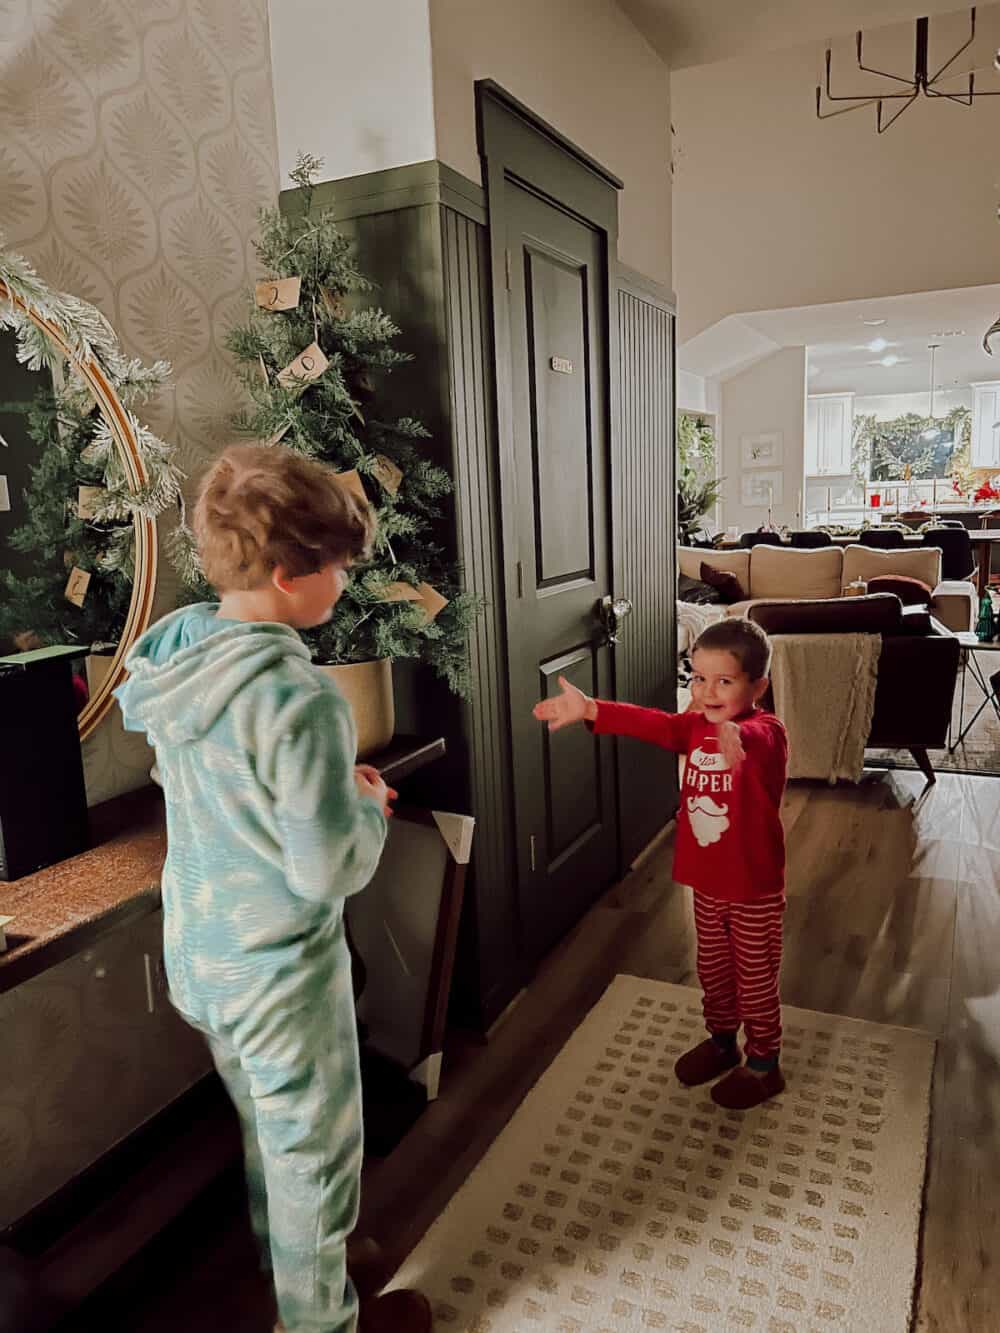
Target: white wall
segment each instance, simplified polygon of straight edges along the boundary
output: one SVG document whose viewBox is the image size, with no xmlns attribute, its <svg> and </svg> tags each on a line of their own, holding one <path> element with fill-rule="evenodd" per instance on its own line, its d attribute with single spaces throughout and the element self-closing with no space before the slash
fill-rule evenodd
<svg viewBox="0 0 1000 1333">
<path fill-rule="evenodd" d="M 437 157 L 468 177 L 479 181 L 481 172 L 476 140 L 474 82 L 482 77 L 492 79 L 625 182 L 620 207 L 620 257 L 625 264 L 670 287 L 671 277 L 670 93 L 668 68 L 613 0 L 468 0 L 430 0 Z"/>
<path fill-rule="evenodd" d="M 1000 97 L 983 99 L 970 109 L 921 98 L 882 136 L 876 135 L 873 107 L 821 122 L 815 117 L 814 90 L 822 71 L 825 42 L 777 53 L 759 54 L 673 74 L 671 115 L 676 128 L 674 200 L 674 267 L 681 343 L 732 313 L 995 283 L 1000 267 L 996 146 L 1000 139 Z M 890 70 L 913 70 L 913 24 L 866 32 L 866 57 Z M 979 7 L 978 40 L 971 63 L 986 68 L 977 78 L 984 88 L 1000 89 L 1000 80 L 990 67 L 1000 39 L 1000 5 Z M 931 21 L 932 58 L 944 59 L 967 32 L 968 11 Z M 834 43 L 834 92 L 872 85 L 859 82 L 850 38 Z"/>
<path fill-rule="evenodd" d="M 918 393 L 855 397 L 854 416 L 873 415 L 880 421 L 892 420 L 906 414 L 926 416 L 928 411 L 928 392 Z M 936 417 L 944 417 L 956 407 L 972 408 L 973 392 L 968 386 L 951 390 L 935 390 L 934 409 Z"/>
<path fill-rule="evenodd" d="M 721 386 L 718 378 L 711 376 L 704 376 L 678 369 L 676 386 L 677 404 L 678 411 L 704 412 L 718 414 L 721 403 Z"/>
<path fill-rule="evenodd" d="M 803 485 L 806 406 L 806 375 L 807 353 L 804 347 L 784 348 L 723 383 L 721 397 L 721 471 L 725 479 L 721 515 L 722 526 L 737 526 L 743 531 L 751 531 L 761 526 L 767 519 L 767 508 L 743 506 L 741 498 L 742 476 L 775 469 L 747 469 L 742 466 L 742 437 L 778 432 L 782 435 L 782 460 L 779 468 L 782 478 L 782 497 L 779 503 L 776 495 L 773 514 L 774 524 L 794 526 L 799 522 L 798 506 Z"/>
<path fill-rule="evenodd" d="M 670 91 L 668 66 L 612 0 L 503 0 L 269 0 L 281 185 L 285 187 L 300 149 L 324 158 L 323 179 L 336 179 L 438 158 L 474 181 L 482 179 L 476 137 L 474 81 L 490 77 L 625 182 L 620 208 L 620 257 L 625 264 L 669 287 L 671 283 Z"/>
<path fill-rule="evenodd" d="M 270 0 L 270 27 L 281 184 L 284 189 L 299 151 L 307 151 L 326 160 L 322 180 L 347 177 L 432 159 L 436 157 L 428 0 Z"/>
</svg>

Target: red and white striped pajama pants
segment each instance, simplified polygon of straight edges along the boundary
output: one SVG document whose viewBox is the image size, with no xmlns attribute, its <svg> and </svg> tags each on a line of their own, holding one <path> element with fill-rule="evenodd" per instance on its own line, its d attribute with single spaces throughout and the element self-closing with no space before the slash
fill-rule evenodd
<svg viewBox="0 0 1000 1333">
<path fill-rule="evenodd" d="M 728 902 L 694 891 L 694 903 L 697 938 L 697 971 L 704 994 L 703 1008 L 706 1025 L 711 1033 L 735 1033 L 742 1022 L 746 1036 L 746 1056 L 765 1060 L 779 1054 L 781 1041 L 779 978 L 782 950 L 782 929 L 785 895 L 771 895 L 746 902 Z"/>
</svg>

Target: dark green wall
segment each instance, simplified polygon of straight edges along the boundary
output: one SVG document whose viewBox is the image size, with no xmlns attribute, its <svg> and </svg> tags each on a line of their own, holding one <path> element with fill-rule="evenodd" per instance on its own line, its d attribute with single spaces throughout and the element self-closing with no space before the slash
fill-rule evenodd
<svg viewBox="0 0 1000 1333">
<path fill-rule="evenodd" d="M 428 674 L 397 662 L 394 670 L 399 730 L 446 736 L 449 756 L 408 783 L 407 797 L 426 806 L 475 814 L 476 828 L 457 965 L 452 1014 L 482 1030 L 491 1025 L 526 982 L 512 851 L 514 843 L 498 466 L 491 262 L 484 191 L 439 163 L 431 162 L 316 187 L 312 209 L 330 207 L 355 245 L 359 268 L 380 287 L 373 297 L 403 329 L 399 345 L 415 359 L 386 380 L 386 409 L 419 416 L 434 434 L 428 448 L 454 478 L 454 503 L 441 539 L 461 563 L 466 584 L 486 602 L 470 644 L 474 696 L 464 705 Z M 636 603 L 635 626 L 618 660 L 617 695 L 640 703 L 670 705 L 675 683 L 674 623 L 673 318 L 669 294 L 612 264 L 610 302 L 612 345 L 613 533 L 616 587 L 628 590 Z M 631 778 L 651 786 L 662 792 L 663 821 L 674 807 L 675 771 L 668 758 L 656 752 L 621 766 L 621 798 L 627 800 Z M 646 816 L 631 823 L 623 817 L 623 850 L 630 856 L 656 831 Z M 303 207 L 299 193 L 282 194 L 282 207 L 291 212 Z"/>
<path fill-rule="evenodd" d="M 521 953 L 512 890 L 512 825 L 500 564 L 490 283 L 483 189 L 434 161 L 352 180 L 320 184 L 313 193 L 312 211 L 332 208 L 345 234 L 354 241 L 358 266 L 380 289 L 369 298 L 393 317 L 403 332 L 398 345 L 415 359 L 386 378 L 386 410 L 420 417 L 432 432 L 429 451 L 451 474 L 455 487 L 453 506 L 440 540 L 462 566 L 465 585 L 482 596 L 486 606 L 470 642 L 474 694 L 467 704 L 457 700 L 427 672 L 402 662 L 394 665 L 398 730 L 446 736 L 449 757 L 409 783 L 406 795 L 421 804 L 475 814 L 477 822 L 457 966 L 454 1006 L 457 1014 L 479 1028 L 493 1019 L 520 983 L 515 970 Z M 301 207 L 301 195 L 291 190 L 282 195 L 281 207 L 292 213 Z"/>
</svg>

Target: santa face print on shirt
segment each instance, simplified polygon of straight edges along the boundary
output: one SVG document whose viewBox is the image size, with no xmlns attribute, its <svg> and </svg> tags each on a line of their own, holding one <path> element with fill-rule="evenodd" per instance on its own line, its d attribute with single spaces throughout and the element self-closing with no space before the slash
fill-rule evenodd
<svg viewBox="0 0 1000 1333">
<path fill-rule="evenodd" d="M 733 790 L 733 775 L 719 748 L 717 738 L 705 736 L 697 747 L 688 754 L 684 782 L 687 812 L 694 837 L 702 848 L 718 843 L 730 827 L 728 794 Z"/>
</svg>

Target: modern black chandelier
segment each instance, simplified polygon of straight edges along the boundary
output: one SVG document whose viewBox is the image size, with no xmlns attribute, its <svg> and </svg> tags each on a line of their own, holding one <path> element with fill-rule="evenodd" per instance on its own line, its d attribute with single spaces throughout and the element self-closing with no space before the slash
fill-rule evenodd
<svg viewBox="0 0 1000 1333">
<path fill-rule="evenodd" d="M 879 134 L 884 133 L 920 95 L 947 100 L 966 106 L 972 106 L 975 98 L 1000 96 L 1000 91 L 980 91 L 975 88 L 975 73 L 968 73 L 968 90 L 960 93 L 942 91 L 935 86 L 965 51 L 973 45 L 976 32 L 976 7 L 970 10 L 970 34 L 968 39 L 933 75 L 929 71 L 929 17 L 916 19 L 914 73 L 909 78 L 867 66 L 863 62 L 863 34 L 859 30 L 856 35 L 857 65 L 860 71 L 888 79 L 905 87 L 905 91 L 878 94 L 834 95 L 831 91 L 831 72 L 832 52 L 827 48 L 825 56 L 825 88 L 816 86 L 816 115 L 821 120 L 874 104 L 877 110 L 876 127 Z M 884 119 L 883 104 L 890 101 L 903 103 Z M 823 109 L 824 93 L 827 104 L 849 102 L 853 105 L 830 110 Z M 1000 50 L 992 63 L 1000 71 Z M 953 74 L 947 76 L 950 81 L 960 76 Z"/>
</svg>

